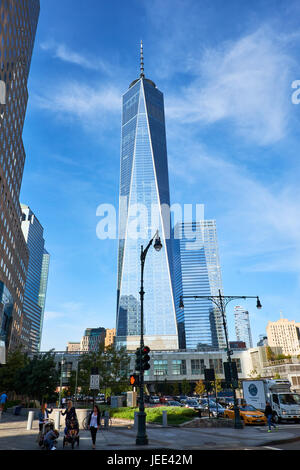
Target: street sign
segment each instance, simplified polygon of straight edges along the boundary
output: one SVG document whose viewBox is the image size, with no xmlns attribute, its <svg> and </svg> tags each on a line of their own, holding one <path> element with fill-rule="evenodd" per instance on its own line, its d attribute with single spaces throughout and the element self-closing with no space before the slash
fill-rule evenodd
<svg viewBox="0 0 300 470">
<path fill-rule="evenodd" d="M 100 375 L 90 375 L 90 389 L 93 390 L 99 390 L 100 386 Z"/>
</svg>

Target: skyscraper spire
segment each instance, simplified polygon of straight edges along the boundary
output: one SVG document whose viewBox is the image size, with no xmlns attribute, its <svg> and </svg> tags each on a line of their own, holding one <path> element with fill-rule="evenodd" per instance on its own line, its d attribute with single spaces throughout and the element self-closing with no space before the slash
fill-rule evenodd
<svg viewBox="0 0 300 470">
<path fill-rule="evenodd" d="M 144 78 L 145 77 L 144 72 L 144 65 L 143 48 L 143 43 L 141 39 L 140 54 L 140 78 Z"/>
</svg>

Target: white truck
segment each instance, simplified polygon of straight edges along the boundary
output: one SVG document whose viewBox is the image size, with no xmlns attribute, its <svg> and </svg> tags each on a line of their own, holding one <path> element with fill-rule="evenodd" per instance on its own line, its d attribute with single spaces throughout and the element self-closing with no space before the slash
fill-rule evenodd
<svg viewBox="0 0 300 470">
<path fill-rule="evenodd" d="M 252 405 L 259 410 L 264 411 L 267 401 L 271 403 L 274 415 L 274 421 L 278 423 L 282 420 L 286 420 L 300 422 L 300 394 L 292 393 L 290 389 L 291 387 L 289 380 L 277 379 L 263 379 L 251 380 L 247 379 L 242 381 L 243 385 L 243 397 L 245 402 Z"/>
</svg>

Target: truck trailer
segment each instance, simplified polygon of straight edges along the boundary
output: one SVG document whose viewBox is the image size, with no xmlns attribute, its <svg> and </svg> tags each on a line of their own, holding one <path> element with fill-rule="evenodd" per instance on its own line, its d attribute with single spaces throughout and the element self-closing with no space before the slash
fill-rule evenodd
<svg viewBox="0 0 300 470">
<path fill-rule="evenodd" d="M 243 396 L 244 402 L 245 402 L 264 412 L 267 400 L 271 405 L 273 410 L 273 417 L 275 422 L 277 423 L 283 420 L 287 420 L 296 422 L 300 422 L 300 395 L 291 392 L 291 384 L 289 380 L 279 379 L 261 379 L 253 380 L 247 379 L 242 381 L 243 389 Z"/>
</svg>

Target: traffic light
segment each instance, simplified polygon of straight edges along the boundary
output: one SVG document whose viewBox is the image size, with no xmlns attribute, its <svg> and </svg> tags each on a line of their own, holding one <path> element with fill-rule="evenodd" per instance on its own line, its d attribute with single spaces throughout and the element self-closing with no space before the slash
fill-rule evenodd
<svg viewBox="0 0 300 470">
<path fill-rule="evenodd" d="M 140 371 L 141 369 L 141 349 L 139 348 L 137 348 L 135 354 L 136 355 L 135 368 L 136 371 Z"/>
<path fill-rule="evenodd" d="M 224 367 L 225 380 L 228 387 L 232 386 L 234 388 L 238 388 L 238 375 L 236 362 L 232 361 L 233 362 L 225 362 L 223 363 Z"/>
<path fill-rule="evenodd" d="M 148 346 L 144 346 L 142 349 L 142 370 L 149 370 L 150 368 L 150 363 L 149 365 L 150 357 L 149 355 L 150 349 Z"/>
<path fill-rule="evenodd" d="M 137 374 L 131 374 L 130 377 L 130 385 L 134 387 L 138 387 L 139 385 L 139 375 Z"/>
</svg>

